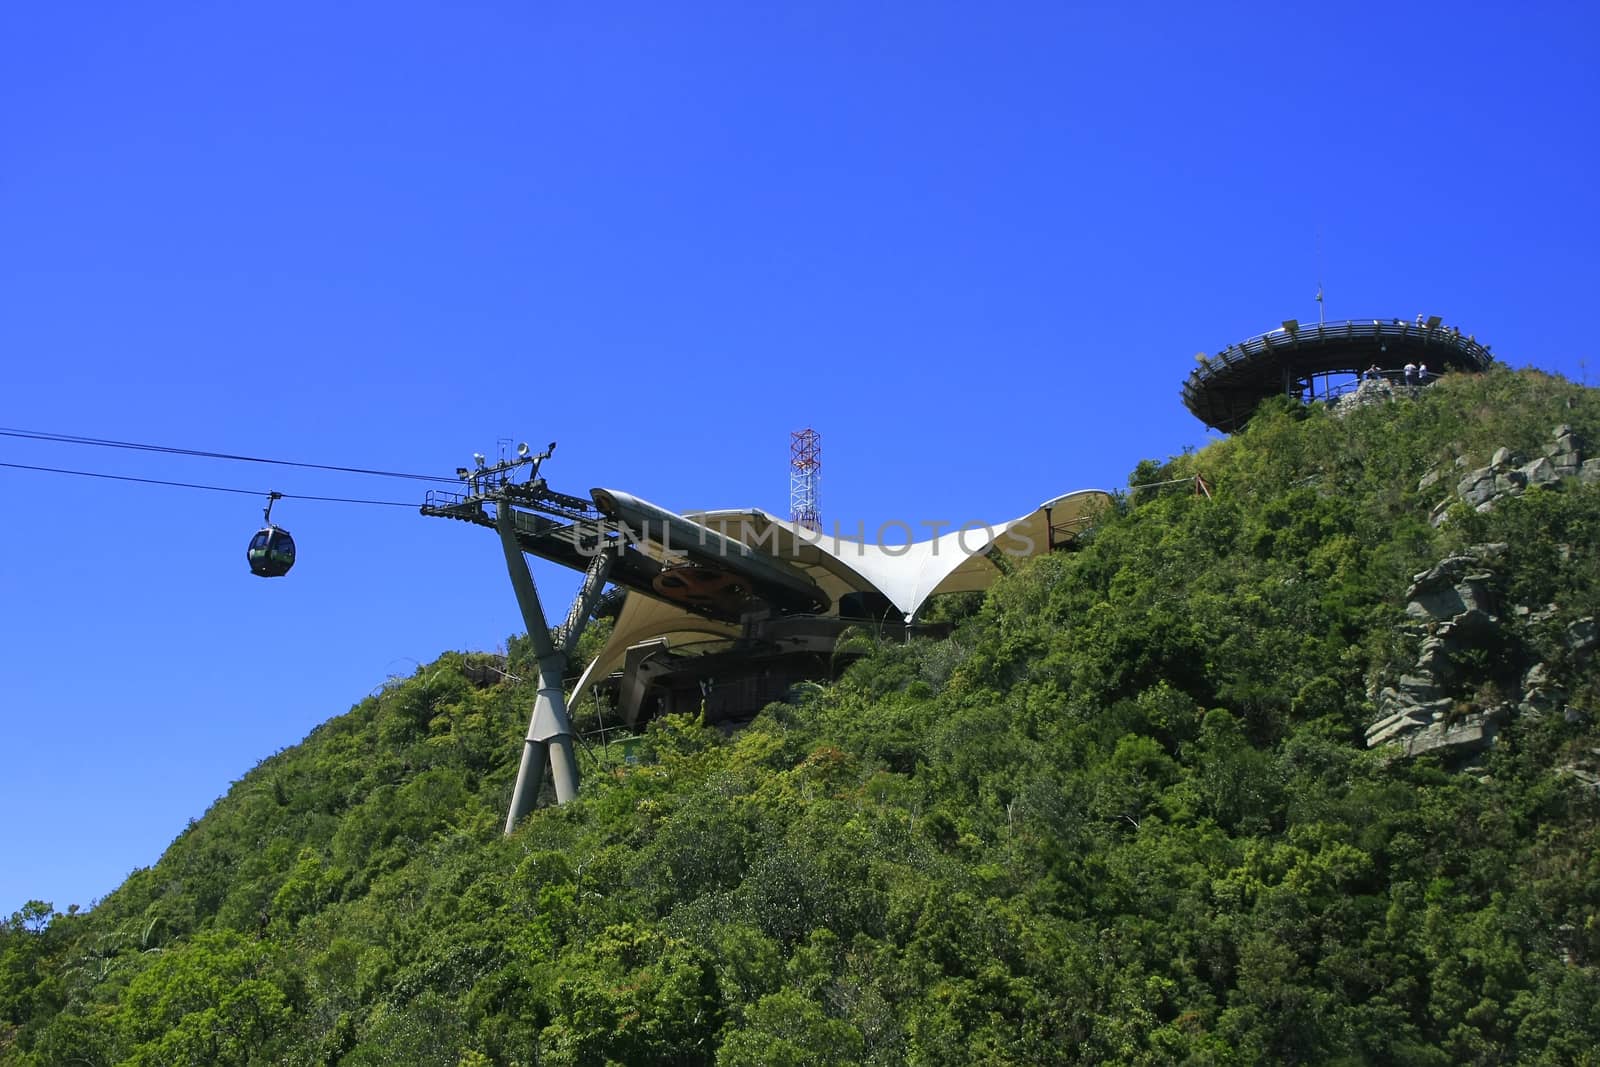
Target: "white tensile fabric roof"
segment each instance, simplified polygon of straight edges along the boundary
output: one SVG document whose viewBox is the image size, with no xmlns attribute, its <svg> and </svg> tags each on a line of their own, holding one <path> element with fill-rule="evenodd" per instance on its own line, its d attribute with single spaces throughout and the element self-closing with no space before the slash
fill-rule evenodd
<svg viewBox="0 0 1600 1067">
<path fill-rule="evenodd" d="M 989 557 L 993 550 L 1018 561 L 1048 552 L 1056 539 L 1051 530 L 1078 530 L 1111 501 L 1109 495 L 1099 490 L 1082 490 L 1053 498 L 1021 517 L 994 525 L 971 524 L 924 541 L 882 545 L 807 531 L 759 509 L 689 513 L 684 516 L 790 563 L 809 576 L 835 603 L 849 592 L 879 592 L 910 621 L 932 595 L 988 589 L 1001 570 Z M 621 666 L 629 647 L 658 637 L 673 647 L 701 641 L 733 639 L 740 634 L 740 626 L 704 618 L 676 604 L 635 593 L 629 595 L 605 646 L 580 677 L 576 692 Z M 892 542 L 891 528 L 909 534 L 905 524 L 890 524 L 879 536 Z"/>
</svg>

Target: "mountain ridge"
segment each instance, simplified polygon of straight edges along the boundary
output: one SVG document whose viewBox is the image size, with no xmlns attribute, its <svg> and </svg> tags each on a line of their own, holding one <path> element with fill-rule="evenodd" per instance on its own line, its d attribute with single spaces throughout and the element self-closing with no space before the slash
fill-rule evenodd
<svg viewBox="0 0 1600 1067">
<path fill-rule="evenodd" d="M 684 715 L 657 722 L 636 746 L 589 750 L 579 801 L 533 814 L 509 840 L 498 833 L 532 692 L 526 642 L 511 640 L 502 678 L 473 654 L 447 653 L 255 766 L 163 853 L 89 912 L 62 916 L 31 905 L 0 930 L 0 1059 L 12 1063 L 875 1063 L 1593 1062 L 1600 1030 L 1600 797 L 1586 778 L 1600 749 L 1594 660 L 1566 634 L 1600 612 L 1600 488 L 1571 475 L 1476 501 L 1455 484 L 1513 454 L 1540 456 L 1561 426 L 1577 441 L 1600 442 L 1600 400 L 1593 390 L 1536 371 L 1495 368 L 1344 413 L 1270 400 L 1241 433 L 1180 456 L 1138 463 L 1117 506 L 1079 551 L 1035 560 L 980 597 L 948 598 L 949 638 L 886 644 L 865 628 L 852 639 L 866 654 L 836 683 L 811 689 L 728 737 Z M 1461 644 L 1432 678 L 1441 727 L 1498 715 L 1483 745 L 1423 751 L 1367 740 L 1394 705 L 1443 621 L 1407 615 L 1419 575 L 1488 543 L 1506 546 L 1493 563 L 1494 639 Z"/>
</svg>

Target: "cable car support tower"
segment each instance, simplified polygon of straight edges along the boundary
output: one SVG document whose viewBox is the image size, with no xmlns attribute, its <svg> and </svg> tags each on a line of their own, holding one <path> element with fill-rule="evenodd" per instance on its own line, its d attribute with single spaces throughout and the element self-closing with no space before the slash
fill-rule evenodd
<svg viewBox="0 0 1600 1067">
<path fill-rule="evenodd" d="M 551 490 L 539 475 L 540 465 L 555 451 L 555 441 L 545 451 L 533 456 L 525 443 L 519 446 L 515 458 L 488 465 L 482 454 L 475 454 L 476 469 L 458 468 L 456 473 L 469 485 L 466 494 L 430 491 L 422 513 L 460 519 L 497 528 L 516 599 L 538 663 L 538 688 L 505 827 L 507 835 L 536 804 L 547 764 L 559 805 L 577 797 L 579 777 L 563 686 L 566 668 L 610 574 L 615 554 L 604 538 L 603 518 L 590 501 Z M 552 633 L 524 551 L 523 538 L 539 536 L 562 524 L 572 532 L 573 548 L 587 560 L 582 584 L 560 628 Z"/>
</svg>

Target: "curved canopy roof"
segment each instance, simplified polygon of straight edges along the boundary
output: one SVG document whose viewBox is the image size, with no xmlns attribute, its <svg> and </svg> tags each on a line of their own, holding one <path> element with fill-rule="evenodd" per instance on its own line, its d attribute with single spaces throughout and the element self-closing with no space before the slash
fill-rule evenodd
<svg viewBox="0 0 1600 1067">
<path fill-rule="evenodd" d="M 805 530 L 758 509 L 690 513 L 684 517 L 797 568 L 836 603 L 851 592 L 882 594 L 909 622 L 933 595 L 987 589 L 1002 572 L 1003 559 L 1021 560 L 1044 553 L 1078 535 L 1110 501 L 1110 495 L 1100 490 L 1082 490 L 1055 497 L 1017 519 L 992 525 L 972 524 L 921 542 L 878 544 Z M 704 640 L 737 638 L 740 626 L 702 617 L 675 603 L 636 594 L 628 596 L 609 640 L 579 680 L 578 689 L 620 667 L 629 646 L 661 637 L 673 646 Z M 887 524 L 879 535 L 889 541 L 892 529 L 911 533 L 906 524 Z"/>
</svg>

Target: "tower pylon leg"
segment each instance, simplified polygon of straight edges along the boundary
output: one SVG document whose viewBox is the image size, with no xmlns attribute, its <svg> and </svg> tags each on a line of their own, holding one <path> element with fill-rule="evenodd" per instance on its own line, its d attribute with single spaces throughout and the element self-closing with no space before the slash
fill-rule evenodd
<svg viewBox="0 0 1600 1067">
<path fill-rule="evenodd" d="M 508 835 L 535 804 L 542 782 L 545 763 L 549 759 L 558 803 L 567 803 L 577 796 L 579 782 L 562 682 L 568 657 L 553 645 L 533 576 L 515 534 L 515 512 L 504 500 L 497 504 L 496 522 L 513 587 L 539 666 L 539 687 L 525 742 L 505 828 Z"/>
</svg>

